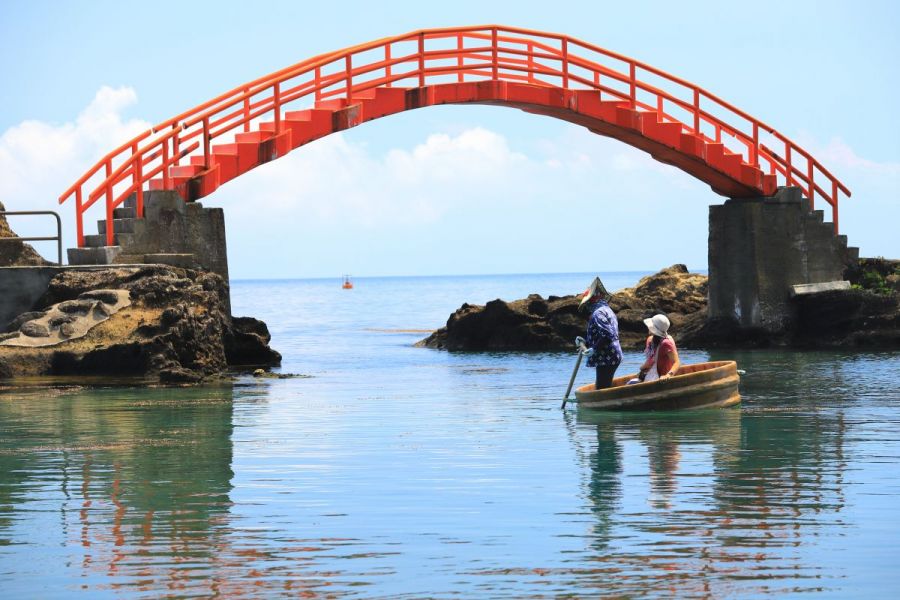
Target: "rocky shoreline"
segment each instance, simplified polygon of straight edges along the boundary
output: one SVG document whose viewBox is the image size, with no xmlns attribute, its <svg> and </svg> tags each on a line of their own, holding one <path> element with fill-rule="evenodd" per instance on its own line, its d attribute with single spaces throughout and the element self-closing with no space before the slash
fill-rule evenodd
<svg viewBox="0 0 900 600">
<path fill-rule="evenodd" d="M 231 317 L 228 283 L 221 275 L 207 271 L 164 265 L 123 265 L 84 270 L 76 269 L 61 271 L 50 280 L 46 290 L 29 311 L 0 326 L 0 379 L 37 376 L 97 376 L 134 378 L 169 384 L 191 384 L 216 379 L 235 369 L 250 371 L 280 365 L 281 355 L 269 346 L 270 336 L 266 323 L 250 317 Z M 28 243 L 17 241 L 0 243 L 0 267 L 40 267 L 48 264 Z M 0 237 L 16 237 L 5 218 L 0 214 Z"/>
<path fill-rule="evenodd" d="M 282 356 L 269 347 L 270 335 L 264 322 L 248 317 L 231 318 L 227 312 L 227 283 L 217 274 L 162 265 L 148 265 L 84 271 L 66 271 L 53 278 L 36 309 L 12 321 L 0 336 L 0 378 L 31 376 L 107 375 L 139 377 L 166 383 L 196 383 L 220 376 L 229 369 L 267 367 L 279 365 Z M 114 299 L 123 300 L 114 306 L 107 302 Z"/>
<path fill-rule="evenodd" d="M 688 272 L 686 265 L 676 264 L 640 280 L 637 285 L 614 293 L 609 304 L 618 315 L 621 345 L 627 349 L 642 349 L 647 335 L 643 319 L 658 313 L 666 314 L 672 323 L 671 333 L 683 348 L 746 348 L 779 347 L 815 348 L 856 347 L 899 349 L 900 342 L 900 262 L 881 259 L 860 259 L 845 275 L 854 287 L 850 290 L 827 292 L 796 298 L 798 320 L 783 331 L 747 331 L 728 321 L 707 321 L 707 276 Z M 455 351 L 572 351 L 575 336 L 584 335 L 587 315 L 578 313 L 579 295 L 541 297 L 535 294 L 515 301 L 494 300 L 483 306 L 464 304 L 449 317 L 446 325 L 416 344 L 422 347 Z"/>
</svg>

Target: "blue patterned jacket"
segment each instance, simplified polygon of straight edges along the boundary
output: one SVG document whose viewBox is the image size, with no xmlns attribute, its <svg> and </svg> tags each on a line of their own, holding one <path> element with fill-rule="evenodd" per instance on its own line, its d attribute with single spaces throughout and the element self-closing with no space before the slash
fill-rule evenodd
<svg viewBox="0 0 900 600">
<path fill-rule="evenodd" d="M 594 354 L 588 358 L 587 365 L 591 367 L 602 366 L 616 366 L 620 364 L 622 359 L 622 352 L 619 340 L 618 325 L 616 316 L 605 300 L 599 300 L 593 306 L 593 311 L 587 327 L 586 342 L 587 346 L 594 349 Z"/>
</svg>

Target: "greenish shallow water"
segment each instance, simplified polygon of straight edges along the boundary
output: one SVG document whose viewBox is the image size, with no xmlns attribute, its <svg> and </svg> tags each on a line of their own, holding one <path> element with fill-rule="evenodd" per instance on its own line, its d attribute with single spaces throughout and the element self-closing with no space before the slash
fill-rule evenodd
<svg viewBox="0 0 900 600">
<path fill-rule="evenodd" d="M 84 388 L 33 384 L 0 392 L 0 591 L 6 597 L 232 596 L 499 597 L 634 595 L 697 597 L 820 595 L 836 597 L 894 597 L 900 586 L 898 353 L 684 352 L 686 362 L 735 358 L 744 370 L 741 408 L 683 413 L 624 414 L 558 410 L 574 355 L 446 353 L 411 347 L 423 335 L 396 331 L 437 326 L 463 301 L 578 291 L 589 278 L 583 275 L 359 280 L 353 292 L 340 291 L 338 281 L 237 282 L 233 300 L 237 314 L 253 314 L 270 322 L 276 347 L 285 354 L 284 371 L 311 374 L 311 379 L 261 380 L 242 378 L 233 386 L 175 389 L 117 386 Z M 611 288 L 632 284 L 639 273 L 605 277 Z M 629 352 L 620 373 L 634 369 L 642 357 Z"/>
</svg>

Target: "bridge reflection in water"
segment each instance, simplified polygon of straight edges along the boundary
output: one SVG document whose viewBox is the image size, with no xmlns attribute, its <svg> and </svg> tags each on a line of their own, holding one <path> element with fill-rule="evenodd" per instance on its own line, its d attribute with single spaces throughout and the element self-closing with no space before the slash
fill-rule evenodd
<svg viewBox="0 0 900 600">
<path fill-rule="evenodd" d="M 189 566 L 212 562 L 218 556 L 232 488 L 232 389 L 158 391 L 153 399 L 126 389 L 109 389 L 75 393 L 37 388 L 32 393 L 18 394 L 15 402 L 0 402 L 0 422 L 17 431 L 17 445 L 0 451 L 0 489 L 2 505 L 16 507 L 0 525 L 0 537 L 8 543 L 17 543 L 17 512 L 43 508 L 39 505 L 58 501 L 59 512 L 42 514 L 44 545 L 40 550 L 41 561 L 26 560 L 15 568 L 24 577 L 30 574 L 55 591 L 70 583 L 71 573 L 64 574 L 63 564 L 80 564 L 82 587 L 89 589 L 137 588 L 176 591 L 187 587 L 193 572 Z M 56 488 L 56 499 L 48 488 Z"/>
<path fill-rule="evenodd" d="M 534 532 L 533 564 L 522 564 L 503 545 L 502 528 L 475 519 L 465 528 L 451 519 L 439 521 L 455 530 L 443 532 L 467 545 L 440 548 L 440 559 L 422 550 L 422 533 L 401 520 L 393 533 L 350 538 L 333 521 L 312 518 L 301 502 L 310 501 L 326 511 L 331 492 L 348 485 L 326 469 L 301 478 L 292 470 L 297 446 L 271 447 L 276 428 L 266 429 L 270 388 L 262 384 L 218 388 L 159 390 L 108 389 L 85 391 L 16 391 L 15 402 L 0 397 L 0 422 L 9 434 L 0 439 L 0 577 L 10 594 L 80 588 L 101 592 L 134 592 L 238 596 L 284 592 L 351 594 L 356 590 L 417 589 L 407 574 L 434 565 L 451 570 L 450 580 L 468 591 L 631 595 L 651 590 L 686 595 L 760 594 L 832 589 L 840 575 L 813 560 L 818 545 L 845 534 L 845 399 L 823 400 L 809 394 L 814 378 L 803 378 L 811 362 L 753 366 L 753 355 L 741 358 L 751 372 L 742 385 L 744 408 L 673 414 L 557 413 L 546 408 L 537 413 L 557 435 L 563 418 L 571 446 L 555 449 L 574 465 L 575 482 L 559 496 L 574 499 L 569 512 Z M 442 500 L 439 481 L 432 479 L 434 510 L 478 512 L 478 492 L 463 506 Z M 357 502 L 408 502 L 401 493 L 360 487 Z M 235 456 L 253 454 L 255 445 L 266 446 L 254 464 L 255 477 L 236 477 Z M 545 554 L 540 547 L 554 538 L 574 541 L 563 554 Z M 513 479 L 519 464 L 496 480 L 528 490 L 533 482 Z M 847 374 L 836 371 L 817 376 L 839 391 Z M 799 374 L 772 388 L 766 369 Z M 469 481 L 447 462 L 447 481 Z M 562 515 L 560 506 L 546 506 L 546 514 Z M 495 532 L 482 539 L 473 528 Z"/>
</svg>

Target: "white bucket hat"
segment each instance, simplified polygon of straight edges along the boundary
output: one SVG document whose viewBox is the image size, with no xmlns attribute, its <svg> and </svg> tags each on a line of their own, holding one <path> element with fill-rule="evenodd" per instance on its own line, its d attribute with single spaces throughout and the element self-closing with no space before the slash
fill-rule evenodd
<svg viewBox="0 0 900 600">
<path fill-rule="evenodd" d="M 642 320 L 647 327 L 651 334 L 664 338 L 667 337 L 667 332 L 670 326 L 670 322 L 668 318 L 660 313 L 650 318 Z"/>
<path fill-rule="evenodd" d="M 588 289 L 584 293 L 581 301 L 579 305 L 579 308 L 596 298 L 604 299 L 608 299 L 610 295 L 601 281 L 599 277 L 595 277 Z"/>
</svg>

